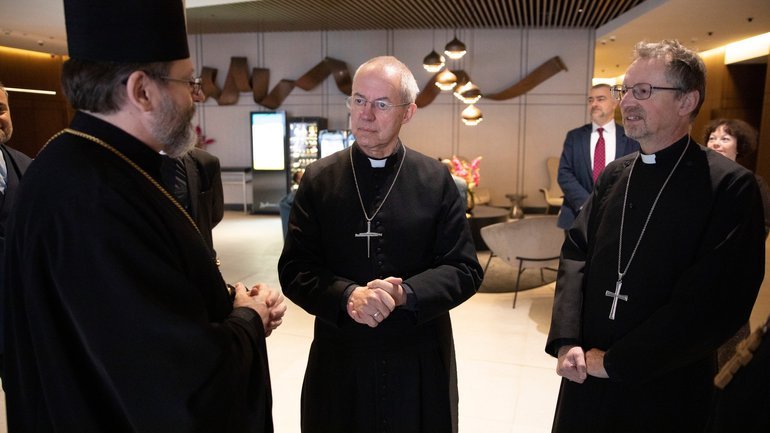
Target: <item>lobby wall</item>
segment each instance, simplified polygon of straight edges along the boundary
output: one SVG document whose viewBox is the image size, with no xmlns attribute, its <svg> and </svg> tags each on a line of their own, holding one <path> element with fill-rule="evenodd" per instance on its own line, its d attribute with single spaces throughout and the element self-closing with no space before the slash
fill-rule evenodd
<svg viewBox="0 0 770 433">
<path fill-rule="evenodd" d="M 449 62 L 452 69 L 464 69 L 483 92 L 495 93 L 512 86 L 550 58 L 559 56 L 567 68 L 520 97 L 504 101 L 481 100 L 477 105 L 483 112 L 484 120 L 477 126 L 466 126 L 461 121 L 460 113 L 465 106 L 448 92 L 443 92 L 429 105 L 419 110 L 411 122 L 403 127 L 401 137 L 406 146 L 434 157 L 449 157 L 455 154 L 471 159 L 482 155 L 480 186 L 491 189 L 493 203 L 506 203 L 505 193 L 528 194 L 524 207 L 546 207 L 539 188 L 549 185 L 545 162 L 548 156 L 559 156 L 566 132 L 589 121 L 585 101 L 593 70 L 594 35 L 592 30 L 559 29 L 555 30 L 523 29 L 481 30 L 459 30 L 457 35 L 467 45 L 468 53 L 464 59 Z M 434 47 L 438 52 L 453 35 L 450 30 L 438 30 L 434 33 L 429 30 L 302 32 L 190 35 L 189 40 L 194 64 L 198 70 L 208 67 L 217 69 L 216 85 L 223 89 L 231 57 L 247 57 L 248 66 L 270 69 L 270 90 L 282 79 L 297 79 L 328 56 L 346 62 L 351 73 L 363 62 L 377 55 L 394 55 L 406 64 L 414 73 L 420 88 L 424 88 L 433 74 L 422 69 L 422 59 Z M 249 112 L 269 110 L 255 103 L 250 92 L 243 92 L 236 104 L 221 106 L 212 98 L 200 105 L 196 119 L 207 136 L 217 141 L 208 150 L 220 158 L 223 167 L 245 167 L 250 165 L 250 139 Z M 331 77 L 310 92 L 295 88 L 278 110 L 286 110 L 289 116 L 319 116 L 328 118 L 330 130 L 348 128 L 348 115 L 343 96 Z M 240 186 L 226 185 L 226 203 L 238 203 L 241 196 Z"/>
<path fill-rule="evenodd" d="M 14 129 L 13 135 L 8 145 L 23 152 L 33 158 L 51 136 L 67 126 L 72 113 L 61 91 L 60 81 L 61 67 L 64 59 L 60 56 L 4 47 L 0 47 L 0 80 L 6 87 L 25 88 L 54 91 L 55 95 L 9 92 L 9 102 Z"/>
</svg>

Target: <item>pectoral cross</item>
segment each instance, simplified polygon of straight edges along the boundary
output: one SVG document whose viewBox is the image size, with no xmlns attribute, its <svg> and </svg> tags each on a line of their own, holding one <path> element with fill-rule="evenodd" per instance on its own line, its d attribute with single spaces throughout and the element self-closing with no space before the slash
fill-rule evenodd
<svg viewBox="0 0 770 433">
<path fill-rule="evenodd" d="M 367 231 L 365 232 L 355 234 L 355 237 L 365 237 L 367 241 L 367 258 L 371 257 L 370 256 L 370 242 L 372 237 L 381 237 L 382 235 L 381 233 L 373 232 L 371 230 L 371 221 L 367 219 Z"/>
<path fill-rule="evenodd" d="M 616 284 L 616 289 L 614 293 L 608 290 L 605 292 L 605 296 L 612 297 L 613 299 L 612 304 L 609 315 L 609 320 L 614 320 L 615 318 L 616 311 L 618 299 L 625 301 L 628 301 L 628 295 L 621 295 L 620 292 L 622 284 L 622 280 L 618 280 Z"/>
</svg>

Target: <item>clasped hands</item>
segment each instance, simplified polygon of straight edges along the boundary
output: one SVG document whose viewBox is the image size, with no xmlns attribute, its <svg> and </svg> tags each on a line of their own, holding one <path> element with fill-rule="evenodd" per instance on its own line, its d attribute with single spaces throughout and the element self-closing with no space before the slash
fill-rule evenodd
<svg viewBox="0 0 770 433">
<path fill-rule="evenodd" d="M 266 337 L 270 335 L 274 329 L 281 325 L 283 317 L 287 309 L 284 296 L 280 291 L 269 287 L 263 283 L 258 283 L 248 290 L 241 282 L 235 284 L 235 297 L 233 303 L 233 308 L 242 307 L 250 308 L 258 313 L 262 321 Z"/>
<path fill-rule="evenodd" d="M 573 346 L 567 345 L 560 348 L 558 353 L 557 370 L 557 374 L 571 381 L 581 384 L 584 382 L 588 375 L 600 378 L 609 378 L 603 363 L 605 351 L 593 348 L 586 352 L 579 346 Z"/>
<path fill-rule="evenodd" d="M 354 321 L 361 324 L 367 325 L 373 328 L 377 326 L 386 319 L 395 308 L 406 303 L 406 294 L 402 285 L 403 279 L 395 277 L 390 277 L 383 279 L 376 279 L 368 282 L 366 286 L 358 286 L 351 293 L 347 303 L 347 312 Z"/>
</svg>

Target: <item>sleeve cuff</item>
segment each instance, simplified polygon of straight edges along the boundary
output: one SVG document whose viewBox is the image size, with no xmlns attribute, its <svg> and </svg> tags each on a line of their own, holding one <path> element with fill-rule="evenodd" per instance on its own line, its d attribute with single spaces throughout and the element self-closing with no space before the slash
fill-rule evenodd
<svg viewBox="0 0 770 433">
<path fill-rule="evenodd" d="M 415 312 L 417 311 L 417 299 L 415 294 L 412 288 L 406 283 L 402 283 L 402 286 L 406 294 L 406 303 L 401 307 L 407 310 Z"/>
<path fill-rule="evenodd" d="M 349 284 L 345 289 L 342 296 L 341 301 L 341 306 L 340 306 L 342 310 L 343 311 L 347 312 L 347 305 L 349 298 L 351 295 L 353 291 L 357 287 L 356 284 Z"/>
</svg>

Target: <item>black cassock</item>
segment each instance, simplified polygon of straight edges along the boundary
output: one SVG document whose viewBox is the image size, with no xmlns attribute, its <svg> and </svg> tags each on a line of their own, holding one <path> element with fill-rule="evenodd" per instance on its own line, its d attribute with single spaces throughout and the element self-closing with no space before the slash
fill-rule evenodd
<svg viewBox="0 0 770 433">
<path fill-rule="evenodd" d="M 594 347 L 606 351 L 604 365 L 611 379 L 588 378 L 582 385 L 562 379 L 554 424 L 554 432 L 701 432 L 707 420 L 713 393 L 712 380 L 716 371 L 716 349 L 747 321 L 764 274 L 764 235 L 762 206 L 753 174 L 717 153 L 696 144 L 693 139 L 658 202 L 619 293 L 629 299 L 618 300 L 615 320 L 608 319 L 613 300 L 606 292 L 615 292 L 618 278 L 618 248 L 623 199 L 627 182 L 636 153 L 615 161 L 605 169 L 589 202 L 581 213 L 564 244 L 556 290 L 552 321 L 546 351 L 555 357 L 558 347 L 566 343 L 578 344 L 586 351 Z M 655 165 L 636 161 L 630 186 L 622 242 L 622 270 L 628 262 L 657 193 L 690 139 L 686 136 L 655 155 Z"/>
<path fill-rule="evenodd" d="M 447 169 L 436 160 L 402 147 L 388 159 L 384 168 L 374 168 L 355 144 L 351 149 L 339 152 L 310 165 L 304 174 L 291 211 L 288 236 L 279 264 L 280 281 L 285 295 L 317 318 L 302 393 L 302 432 L 311 432 L 450 432 L 457 427 L 457 392 L 455 359 L 449 311 L 473 295 L 480 284 L 482 275 L 459 194 Z M 343 293 L 351 285 L 365 285 L 368 281 L 389 276 L 401 277 L 413 291 L 416 301 L 414 309 L 398 308 L 375 329 L 356 323 L 346 313 Z M 370 255 L 367 259 L 367 239 L 354 235 L 368 230 L 355 188 L 349 153 L 353 155 L 363 202 L 370 217 L 385 197 L 405 153 L 403 167 L 387 199 L 372 221 L 371 230 L 383 236 L 370 238 Z"/>
<path fill-rule="evenodd" d="M 128 432 L 272 432 L 271 397 L 263 326 L 257 314 L 245 308 L 233 309 L 225 285 L 204 241 L 182 211 L 161 190 L 126 161 L 90 140 L 66 133 L 53 140 L 38 156 L 25 175 L 9 227 L 7 303 L 4 312 L 7 322 L 6 390 L 9 431 Z M 70 127 L 107 141 L 159 183 L 161 156 L 125 132 L 94 117 L 78 111 Z"/>
</svg>

